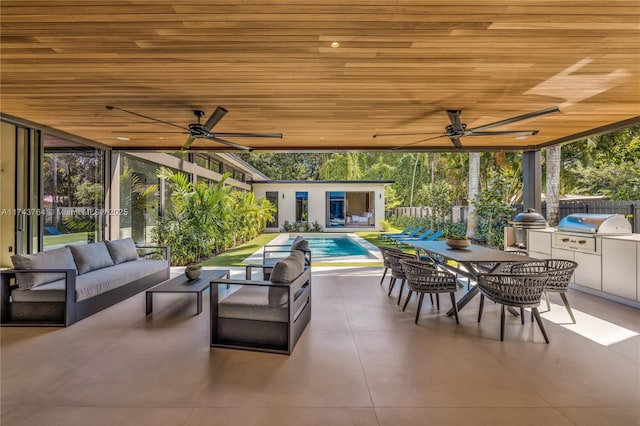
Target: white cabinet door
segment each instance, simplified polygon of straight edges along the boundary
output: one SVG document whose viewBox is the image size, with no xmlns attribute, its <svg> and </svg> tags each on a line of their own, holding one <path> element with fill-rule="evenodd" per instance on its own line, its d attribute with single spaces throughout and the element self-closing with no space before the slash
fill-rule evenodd
<svg viewBox="0 0 640 426">
<path fill-rule="evenodd" d="M 636 248 L 638 244 L 633 241 L 627 241 L 608 238 L 602 238 L 602 291 L 628 299 L 637 300 L 637 288 L 638 286 L 636 264 L 637 258 Z"/>
<path fill-rule="evenodd" d="M 551 258 L 551 254 L 550 254 L 539 252 L 529 250 L 528 252 L 528 256 L 529 256 L 536 259 L 547 259 Z"/>
<path fill-rule="evenodd" d="M 574 274 L 574 283 L 597 290 L 602 291 L 602 281 L 601 274 L 602 276 L 601 257 L 597 255 L 575 252 L 575 256 L 574 260 L 579 264 Z"/>
<path fill-rule="evenodd" d="M 552 232 L 544 232 L 538 231 L 528 230 L 527 241 L 527 246 L 528 250 L 533 252 L 542 253 L 550 255 L 551 251 Z"/>
<path fill-rule="evenodd" d="M 572 250 L 568 250 L 557 248 L 553 248 L 551 252 L 552 256 L 552 258 L 557 259 L 562 259 L 575 261 L 574 256 L 575 252 Z"/>
</svg>

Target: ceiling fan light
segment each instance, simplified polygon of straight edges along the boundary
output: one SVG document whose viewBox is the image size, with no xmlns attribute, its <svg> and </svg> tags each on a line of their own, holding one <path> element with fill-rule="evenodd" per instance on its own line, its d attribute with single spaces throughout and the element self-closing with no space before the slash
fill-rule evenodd
<svg viewBox="0 0 640 426">
<path fill-rule="evenodd" d="M 332 42 L 330 46 L 333 48 L 337 48 L 340 47 L 340 43 L 336 41 Z"/>
</svg>

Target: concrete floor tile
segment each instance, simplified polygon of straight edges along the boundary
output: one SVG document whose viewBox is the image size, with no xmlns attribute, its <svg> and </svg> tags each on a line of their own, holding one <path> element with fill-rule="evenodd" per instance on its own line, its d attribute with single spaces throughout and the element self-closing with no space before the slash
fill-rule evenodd
<svg viewBox="0 0 640 426">
<path fill-rule="evenodd" d="M 319 426 L 378 426 L 375 410 L 370 408 L 284 408 L 261 407 L 250 410 L 239 408 L 195 408 L 185 426 Z"/>
</svg>

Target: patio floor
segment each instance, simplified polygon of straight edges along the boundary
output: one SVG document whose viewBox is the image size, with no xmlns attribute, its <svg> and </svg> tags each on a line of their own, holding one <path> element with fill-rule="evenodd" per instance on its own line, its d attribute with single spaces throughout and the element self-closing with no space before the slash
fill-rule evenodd
<svg viewBox="0 0 640 426">
<path fill-rule="evenodd" d="M 140 294 L 65 329 L 43 328 L 1 328 L 1 425 L 15 425 L 236 425 L 396 425 L 640 425 L 640 311 L 574 291 L 568 294 L 579 324 L 572 325 L 564 308 L 552 297 L 552 311 L 543 315 L 552 342 L 546 346 L 537 327 L 527 320 L 523 327 L 518 318 L 508 317 L 504 342 L 499 342 L 499 305 L 487 303 L 481 324 L 476 323 L 478 297 L 460 312 L 460 325 L 443 313 L 451 307 L 448 297 L 443 297 L 440 315 L 426 300 L 418 326 L 413 323 L 416 297 L 404 312 L 396 305 L 397 291 L 390 298 L 379 284 L 381 268 L 314 268 L 312 320 L 291 356 L 209 348 L 209 306 L 197 317 L 193 295 L 168 294 L 155 297 L 153 315 L 145 316 L 144 294 Z M 244 272 L 235 267 L 234 276 Z"/>
</svg>

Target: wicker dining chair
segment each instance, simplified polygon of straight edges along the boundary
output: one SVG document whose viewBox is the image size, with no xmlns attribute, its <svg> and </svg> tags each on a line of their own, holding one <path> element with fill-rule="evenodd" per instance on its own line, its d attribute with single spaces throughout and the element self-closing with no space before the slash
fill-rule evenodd
<svg viewBox="0 0 640 426">
<path fill-rule="evenodd" d="M 504 274 L 500 273 L 478 274 L 478 287 L 481 294 L 478 319 L 480 323 L 483 311 L 485 297 L 497 303 L 501 304 L 501 321 L 500 340 L 504 341 L 505 315 L 505 307 L 510 306 L 520 308 L 522 313 L 524 308 L 531 308 L 532 315 L 535 319 L 542 333 L 546 343 L 549 343 L 549 339 L 541 319 L 538 308 L 545 286 L 549 279 L 549 275 L 545 272 L 540 273 L 516 273 Z"/>
<path fill-rule="evenodd" d="M 568 313 L 574 325 L 576 320 L 566 295 L 571 278 L 578 265 L 575 261 L 560 259 L 548 259 L 540 262 L 527 262 L 512 264 L 511 269 L 512 273 L 530 273 L 542 270 L 540 264 L 543 264 L 544 270 L 549 275 L 549 279 L 545 287 L 544 292 L 547 310 L 551 310 L 548 294 L 550 292 L 559 294 Z"/>
<path fill-rule="evenodd" d="M 391 269 L 391 277 L 388 293 L 390 295 L 397 281 L 400 280 L 399 294 L 397 303 L 399 306 L 404 287 L 406 277 L 401 260 L 413 260 L 416 258 L 412 256 L 403 252 L 391 252 L 390 250 L 387 254 L 389 261 Z"/>
<path fill-rule="evenodd" d="M 391 261 L 387 253 L 391 252 L 396 253 L 404 253 L 401 249 L 389 247 L 380 247 L 379 250 L 381 251 L 383 259 L 383 263 L 384 269 L 382 277 L 380 281 L 380 285 L 382 285 L 387 273 L 390 268 L 391 270 Z"/>
<path fill-rule="evenodd" d="M 416 314 L 415 321 L 417 325 L 423 301 L 424 294 L 436 294 L 437 309 L 440 310 L 439 297 L 439 293 L 449 293 L 451 298 L 454 313 L 457 325 L 459 322 L 455 293 L 457 289 L 457 283 L 455 275 L 449 272 L 436 269 L 433 264 L 418 260 L 400 259 L 407 281 L 407 285 L 409 292 L 403 308 L 405 310 L 413 292 L 420 293 Z"/>
<path fill-rule="evenodd" d="M 545 260 L 534 260 L 536 261 L 512 262 L 505 265 L 501 270 L 495 272 L 508 273 L 522 275 L 526 275 L 547 273 L 547 264 Z M 520 315 L 522 326 L 525 322 L 524 311 L 524 307 L 520 307 Z M 531 313 L 531 322 L 534 322 L 534 315 L 532 310 Z"/>
</svg>

